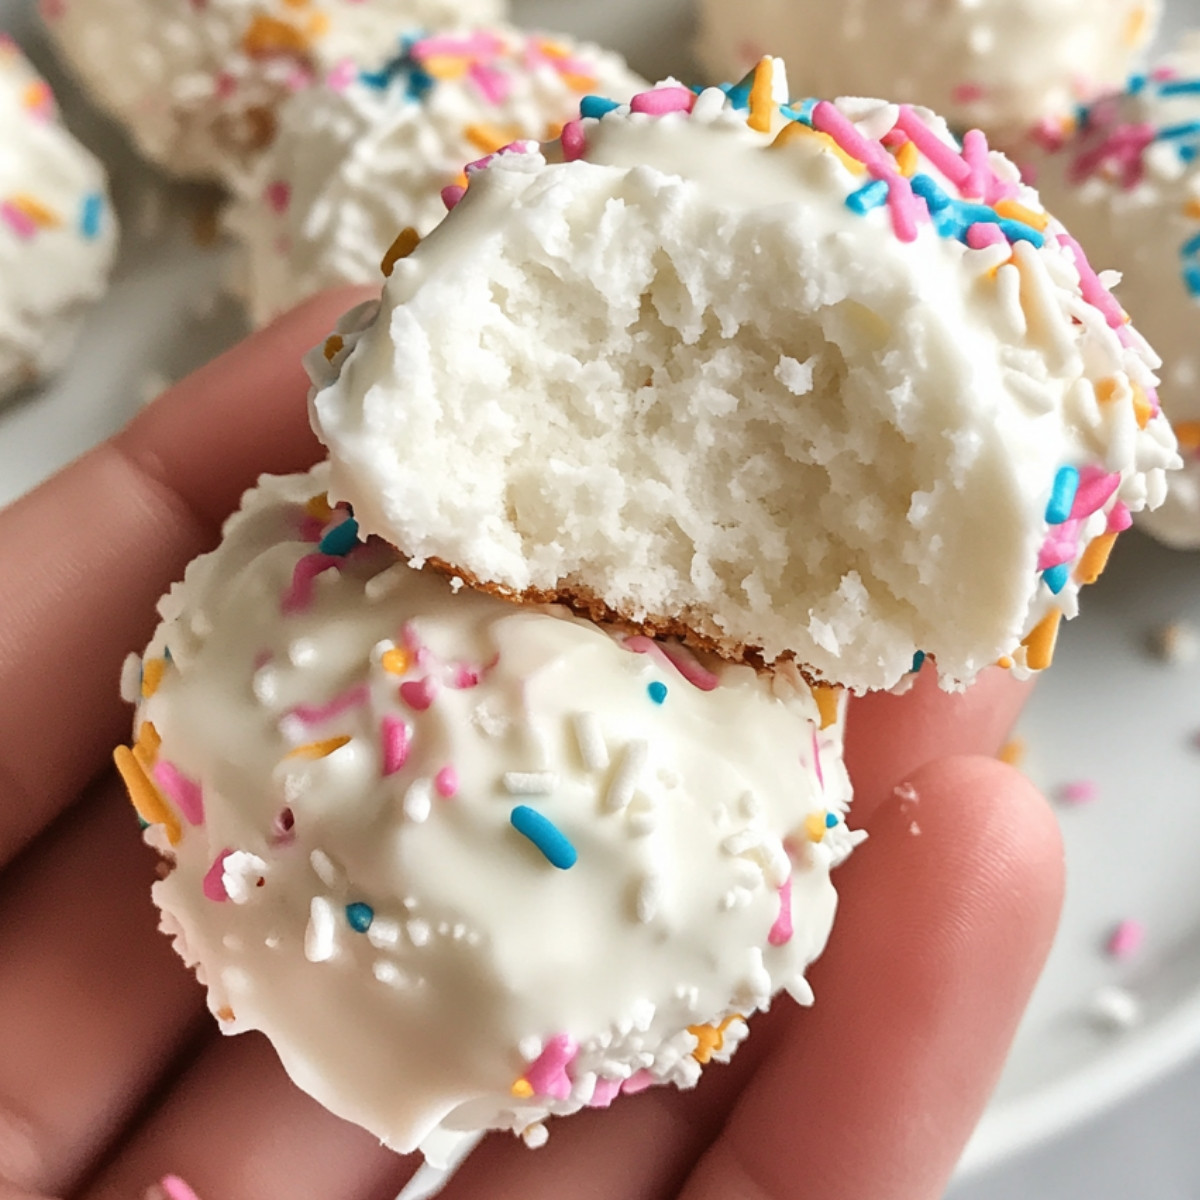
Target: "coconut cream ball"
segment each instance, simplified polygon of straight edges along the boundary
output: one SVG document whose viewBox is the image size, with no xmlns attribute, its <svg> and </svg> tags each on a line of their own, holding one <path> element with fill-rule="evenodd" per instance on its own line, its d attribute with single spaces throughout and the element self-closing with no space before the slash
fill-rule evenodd
<svg viewBox="0 0 1200 1200">
<path fill-rule="evenodd" d="M 989 131 L 1019 130 L 1045 115 L 1070 112 L 1076 104 L 1121 83 L 1153 35 L 1162 8 L 1158 0 L 851 0 L 814 4 L 791 0 L 701 0 L 697 55 L 712 79 L 738 77 L 768 51 L 778 52 L 788 63 L 794 83 L 808 94 L 886 96 L 935 108 L 956 128 L 981 127 Z"/>
<path fill-rule="evenodd" d="M 313 360 L 312 419 L 331 456 L 333 496 L 352 502 L 359 524 L 417 561 L 435 559 L 505 595 L 562 601 L 645 632 L 669 632 L 749 662 L 794 661 L 813 676 L 860 690 L 893 687 L 927 654 L 948 686 L 961 686 L 997 660 L 1023 675 L 1049 664 L 1056 632 L 1134 511 L 1160 504 L 1177 454 L 1168 421 L 1158 413 L 1152 355 L 1073 240 L 978 131 L 958 145 L 931 112 L 872 100 L 788 102 L 779 61 L 768 59 L 739 87 L 698 94 L 670 81 L 623 104 L 592 96 L 554 146 L 517 146 L 469 172 L 469 187 L 444 222 L 392 270 L 380 305 L 355 312 Z"/>
<path fill-rule="evenodd" d="M 279 104 L 293 92 L 304 89 L 347 59 L 371 68 L 391 59 L 401 35 L 413 28 L 499 19 L 504 0 L 205 0 L 39 0 L 44 21 L 63 58 L 100 105 L 123 123 L 144 155 L 174 174 L 224 181 L 239 175 L 274 138 Z"/>
<path fill-rule="evenodd" d="M 62 126 L 52 92 L 8 37 L 0 33 L 0 397 L 50 376 L 68 357 L 86 310 L 105 292 L 116 246 L 117 227 L 108 198 L 104 167 Z"/>
<path fill-rule="evenodd" d="M 1200 548 L 1200 166 L 1200 34 L 1193 33 L 1147 74 L 1134 76 L 1124 91 L 1103 97 L 1069 123 L 1046 122 L 1032 132 L 1021 155 L 1049 207 L 1076 232 L 1094 263 L 1120 272 L 1119 301 L 1132 313 L 1163 359 L 1161 396 L 1184 453 L 1186 468 L 1171 477 L 1167 501 L 1160 509 L 1139 519 L 1144 528 L 1168 544 L 1183 548 Z"/>
<path fill-rule="evenodd" d="M 577 116 L 582 95 L 598 91 L 626 99 L 647 86 L 617 55 L 555 35 L 528 34 L 507 26 L 407 38 L 396 57 L 377 70 L 336 70 L 323 85 L 296 95 L 282 111 L 279 134 L 228 212 L 228 226 L 243 245 L 242 286 L 254 321 L 262 323 L 326 286 L 375 280 L 383 257 L 402 229 L 425 234 L 445 215 L 442 190 L 463 183 L 462 166 L 517 140 L 556 138 L 564 122 Z"/>
<path fill-rule="evenodd" d="M 262 1029 L 301 1088 L 402 1153 L 480 1128 L 510 1129 L 535 1146 L 547 1137 L 543 1121 L 661 1083 L 691 1087 L 711 1060 L 724 1061 L 746 1033 L 746 1018 L 782 990 L 811 1003 L 804 970 L 823 948 L 836 907 L 830 872 L 858 839 L 844 824 L 851 791 L 842 761 L 841 698 L 829 689 L 812 690 L 795 671 L 767 675 L 691 653 L 675 643 L 626 636 L 552 608 L 523 608 L 412 567 L 326 500 L 327 470 L 262 480 L 227 524 L 220 549 L 195 561 L 160 604 L 162 622 L 143 657 L 127 663 L 125 694 L 137 702 L 135 745 L 116 754 L 151 841 L 173 864 L 153 894 L 180 954 L 195 967 L 225 1033 Z"/>
</svg>

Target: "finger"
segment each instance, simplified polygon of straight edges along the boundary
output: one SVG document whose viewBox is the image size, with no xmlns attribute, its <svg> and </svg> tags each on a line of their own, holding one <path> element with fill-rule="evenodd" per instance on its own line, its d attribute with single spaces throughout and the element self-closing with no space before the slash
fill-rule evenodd
<svg viewBox="0 0 1200 1200">
<path fill-rule="evenodd" d="M 385 1149 L 368 1133 L 336 1118 L 292 1085 L 267 1041 L 255 1032 L 227 1039 L 217 1036 L 156 1110 L 96 1180 L 89 1184 L 76 1200 L 132 1200 L 169 1173 L 183 1176 L 200 1197 L 213 1200 L 291 1200 L 301 1196 L 333 1200 L 391 1200 L 418 1165 Z"/>
<path fill-rule="evenodd" d="M 71 811 L 4 879 L 0 892 L 0 1153 L 0 1180 L 16 1186 L 52 1191 L 68 1187 L 123 1124 L 205 1020 L 201 992 L 157 928 L 157 915 L 149 897 L 156 856 L 139 842 L 129 807 L 114 782 Z"/>
<path fill-rule="evenodd" d="M 307 428 L 306 386 L 298 358 L 362 292 L 356 289 L 319 297 L 170 390 L 127 429 L 0 514 L 0 561 L 10 565 L 0 576 L 0 863 L 9 859 L 95 775 L 130 721 L 116 691 L 122 657 L 144 644 L 153 628 L 155 602 L 192 557 L 215 544 L 218 524 L 260 472 L 302 469 L 316 459 L 317 448 Z"/>
<path fill-rule="evenodd" d="M 984 671 L 970 688 L 960 694 L 942 691 L 932 670 L 922 671 L 907 695 L 876 693 L 851 698 L 848 711 L 845 757 L 854 787 L 854 822 L 865 826 L 879 804 L 889 797 L 894 783 L 934 759 L 971 754 L 995 756 L 1008 738 L 1033 685 L 1015 680 L 1009 672 L 995 668 Z"/>
<path fill-rule="evenodd" d="M 1056 823 L 1044 802 L 1019 773 L 993 760 L 959 758 L 931 764 L 912 776 L 917 802 L 888 804 L 878 812 L 871 838 L 841 871 L 842 908 L 829 949 L 811 973 L 818 1002 L 811 1011 L 795 1012 L 789 1036 L 775 1047 L 681 1194 L 683 1200 L 723 1200 L 745 1194 L 772 1200 L 850 1200 L 862 1197 L 923 1200 L 940 1194 L 994 1084 L 1024 1005 L 1048 950 L 1061 901 L 1062 859 Z"/>
</svg>

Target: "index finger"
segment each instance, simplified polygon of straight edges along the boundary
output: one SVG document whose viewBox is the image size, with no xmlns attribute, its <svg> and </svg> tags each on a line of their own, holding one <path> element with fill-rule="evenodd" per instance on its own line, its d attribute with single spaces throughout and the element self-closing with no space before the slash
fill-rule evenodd
<svg viewBox="0 0 1200 1200">
<path fill-rule="evenodd" d="M 155 602 L 192 557 L 215 545 L 221 522 L 260 473 L 301 470 L 316 460 L 321 450 L 308 426 L 302 354 L 325 335 L 345 309 L 371 295 L 364 289 L 344 289 L 314 299 L 175 386 L 123 430 L 0 514 L 0 704 L 0 865 L 10 858 L 98 772 L 129 723 L 116 689 L 123 656 L 144 644 L 153 629 Z"/>
</svg>

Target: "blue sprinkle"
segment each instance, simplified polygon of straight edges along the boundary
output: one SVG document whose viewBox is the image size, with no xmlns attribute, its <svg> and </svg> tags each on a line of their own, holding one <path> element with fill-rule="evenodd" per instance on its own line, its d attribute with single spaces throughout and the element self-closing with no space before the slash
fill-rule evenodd
<svg viewBox="0 0 1200 1200">
<path fill-rule="evenodd" d="M 1200 133 L 1200 121 L 1193 121 L 1161 128 L 1156 135 L 1154 140 L 1176 140 L 1191 137 Z"/>
<path fill-rule="evenodd" d="M 920 671 L 926 658 L 926 652 L 919 650 L 914 653 L 912 663 L 911 672 L 915 673 Z"/>
<path fill-rule="evenodd" d="M 173 661 L 171 652 L 169 646 L 164 646 L 163 653 L 163 657 L 168 663 Z"/>
<path fill-rule="evenodd" d="M 140 830 L 143 831 L 150 827 L 150 823 L 141 817 L 140 814 L 136 814 L 136 819 Z"/>
<path fill-rule="evenodd" d="M 587 95 L 580 101 L 580 114 L 582 118 L 593 118 L 598 119 L 620 107 L 618 102 L 609 98 L 598 95 Z"/>
<path fill-rule="evenodd" d="M 668 691 L 667 685 L 660 681 L 653 681 L 647 687 L 647 691 L 651 700 L 658 705 L 662 705 L 667 697 Z"/>
<path fill-rule="evenodd" d="M 1044 570 L 1042 576 L 1052 594 L 1058 595 L 1063 589 L 1068 581 L 1069 575 L 1069 564 L 1065 563 Z"/>
<path fill-rule="evenodd" d="M 105 203 L 103 195 L 97 192 L 92 192 L 85 195 L 80 216 L 80 232 L 85 239 L 92 240 L 99 236 Z"/>
<path fill-rule="evenodd" d="M 1200 252 L 1200 232 L 1186 241 L 1181 247 L 1180 252 L 1182 257 L 1190 257 Z"/>
<path fill-rule="evenodd" d="M 1195 160 L 1200 149 L 1195 143 L 1180 146 L 1178 149 L 1178 157 L 1185 163 L 1189 163 Z"/>
<path fill-rule="evenodd" d="M 1183 279 L 1186 287 L 1190 295 L 1194 297 L 1200 297 L 1200 268 L 1195 265 L 1187 265 L 1183 271 Z"/>
<path fill-rule="evenodd" d="M 1127 82 L 1126 89 L 1129 95 L 1135 96 L 1144 90 L 1148 81 L 1147 75 L 1143 73 L 1135 73 L 1130 76 Z"/>
<path fill-rule="evenodd" d="M 911 181 L 912 190 L 925 201 L 931 212 L 936 212 L 951 205 L 951 199 L 932 177 L 922 173 L 913 176 Z"/>
<path fill-rule="evenodd" d="M 374 909 L 369 905 L 362 902 L 355 902 L 347 905 L 345 910 L 348 923 L 356 932 L 365 933 L 369 930 L 374 918 Z"/>
<path fill-rule="evenodd" d="M 525 805 L 518 805 L 511 811 L 510 820 L 512 827 L 530 841 L 555 868 L 568 869 L 577 863 L 577 850 L 566 836 L 547 818 L 539 812 Z"/>
<path fill-rule="evenodd" d="M 886 203 L 889 195 L 889 184 L 884 180 L 873 180 L 847 196 L 845 203 L 848 208 L 861 215 Z"/>
<path fill-rule="evenodd" d="M 783 116 L 791 120 L 797 121 L 807 126 L 812 127 L 812 115 L 818 102 L 817 98 L 807 98 L 799 106 L 791 105 L 781 106 L 780 110 Z"/>
<path fill-rule="evenodd" d="M 1053 484 L 1052 493 L 1045 512 L 1045 520 L 1050 524 L 1061 524 L 1069 519 L 1079 485 L 1079 472 L 1074 466 L 1063 466 L 1057 472 Z"/>
<path fill-rule="evenodd" d="M 365 85 L 377 90 L 384 90 L 390 81 L 390 77 L 386 70 L 372 71 L 366 71 L 364 70 L 359 72 L 359 81 Z"/>
<path fill-rule="evenodd" d="M 839 818 L 837 814 L 833 812 L 827 812 L 825 818 L 825 824 L 826 828 L 831 829 L 835 827 L 839 822 Z"/>
<path fill-rule="evenodd" d="M 1011 219 L 1001 219 L 998 223 L 1000 230 L 1010 242 L 1027 241 L 1037 249 L 1043 246 L 1045 239 L 1042 233 L 1026 223 Z"/>
<path fill-rule="evenodd" d="M 1173 80 L 1161 83 L 1159 87 L 1159 95 L 1166 96 L 1200 93 L 1200 80 L 1194 79 L 1186 80 Z"/>
<path fill-rule="evenodd" d="M 354 517 L 350 517 L 324 534 L 318 546 L 319 553 L 335 557 L 342 557 L 348 554 L 358 543 L 359 526 Z"/>
</svg>

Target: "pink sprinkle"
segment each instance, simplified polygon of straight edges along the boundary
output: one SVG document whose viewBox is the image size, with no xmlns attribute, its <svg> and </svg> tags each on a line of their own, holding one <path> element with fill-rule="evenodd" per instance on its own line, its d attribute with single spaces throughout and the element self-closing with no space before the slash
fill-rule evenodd
<svg viewBox="0 0 1200 1200">
<path fill-rule="evenodd" d="M 281 602 L 281 610 L 284 615 L 294 615 L 308 609 L 312 602 L 314 588 L 313 584 L 317 576 L 327 570 L 339 567 L 343 561 L 336 557 L 314 553 L 303 557 L 296 563 L 290 585 L 283 595 Z"/>
<path fill-rule="evenodd" d="M 285 85 L 289 92 L 295 93 L 307 89 L 314 82 L 314 77 L 311 71 L 301 64 L 294 64 L 289 72 L 285 81 Z"/>
<path fill-rule="evenodd" d="M 46 20 L 51 21 L 59 19 L 64 15 L 66 8 L 64 0 L 40 0 L 39 6 L 39 10 L 41 14 Z M 6 38 L 6 42 L 11 40 Z"/>
<path fill-rule="evenodd" d="M 999 200 L 1016 195 L 1016 185 L 1001 180 L 990 163 L 987 138 L 981 130 L 973 129 L 964 133 L 962 157 L 971 172 L 966 188 L 969 195 L 982 197 L 987 204 L 996 204 Z"/>
<path fill-rule="evenodd" d="M 283 807 L 273 820 L 271 842 L 275 845 L 289 845 L 294 841 L 295 835 L 294 831 L 295 819 L 293 810 L 289 807 Z"/>
<path fill-rule="evenodd" d="M 461 37 L 453 34 L 428 36 L 415 43 L 412 48 L 413 56 L 423 63 L 428 58 L 447 57 L 478 57 L 487 58 L 494 57 L 502 52 L 504 48 L 503 43 L 499 37 L 493 34 L 481 32 Z"/>
<path fill-rule="evenodd" d="M 1068 234 L 1064 233 L 1058 235 L 1057 241 L 1071 252 L 1080 278 L 1081 291 L 1084 299 L 1095 307 L 1104 315 L 1109 326 L 1114 329 L 1124 328 L 1125 320 L 1118 303 L 1101 281 L 1087 259 L 1083 250 L 1077 241 Z"/>
<path fill-rule="evenodd" d="M 217 902 L 223 902 L 229 899 L 223 880 L 224 861 L 233 853 L 233 849 L 224 849 L 216 858 L 205 875 L 202 884 L 202 891 L 207 899 Z"/>
<path fill-rule="evenodd" d="M 466 189 L 459 185 L 450 185 L 442 189 L 441 194 L 442 199 L 447 211 L 453 210 L 465 195 Z"/>
<path fill-rule="evenodd" d="M 1098 798 L 1099 790 L 1097 784 L 1092 780 L 1083 779 L 1068 782 L 1062 785 L 1057 791 L 1057 796 L 1062 802 L 1074 805 L 1087 804 L 1093 802 Z"/>
<path fill-rule="evenodd" d="M 405 720 L 395 716 L 384 716 L 381 722 L 381 739 L 383 747 L 383 775 L 389 776 L 401 770 L 406 763 L 410 747 L 410 732 Z"/>
<path fill-rule="evenodd" d="M 1033 142 L 1050 153 L 1055 153 L 1061 150 L 1066 141 L 1067 134 L 1062 122 L 1054 117 L 1047 116 L 1042 118 L 1029 135 Z M 1026 176 L 1028 182 L 1033 182 Z"/>
<path fill-rule="evenodd" d="M 306 514 L 300 519 L 298 535 L 302 541 L 309 543 L 319 543 L 324 534 L 325 524 L 318 518 Z"/>
<path fill-rule="evenodd" d="M 1069 520 L 1051 528 L 1039 552 L 1036 570 L 1041 571 L 1072 561 L 1078 550 L 1079 520 Z"/>
<path fill-rule="evenodd" d="M 233 76 L 227 72 L 221 72 L 215 77 L 214 84 L 215 95 L 219 99 L 228 99 L 237 91 L 237 82 Z"/>
<path fill-rule="evenodd" d="M 1121 483 L 1120 473 L 1108 473 L 1101 466 L 1089 465 L 1080 468 L 1080 478 L 1075 498 L 1070 515 L 1073 519 L 1085 518 L 1102 509 Z"/>
<path fill-rule="evenodd" d="M 1119 533 L 1128 529 L 1132 524 L 1132 518 L 1126 504 L 1122 501 L 1118 501 L 1109 512 L 1107 524 L 1107 533 Z"/>
<path fill-rule="evenodd" d="M 986 94 L 983 86 L 977 83 L 965 82 L 954 86 L 951 94 L 953 100 L 957 103 L 970 103 L 981 100 Z"/>
<path fill-rule="evenodd" d="M 1156 134 L 1153 126 L 1147 123 L 1117 124 L 1103 132 L 1100 137 L 1075 156 L 1069 167 L 1068 176 L 1072 183 L 1081 183 L 1092 175 L 1102 171 L 1115 172 L 1120 186 L 1127 190 L 1137 186 L 1143 177 L 1145 152 L 1155 139 Z M 1093 109 L 1093 118 L 1097 120 L 1097 110 Z"/>
<path fill-rule="evenodd" d="M 572 162 L 582 157 L 586 149 L 586 140 L 583 130 L 583 125 L 581 119 L 573 119 L 564 125 L 561 135 L 561 144 L 565 161 Z"/>
<path fill-rule="evenodd" d="M 256 672 L 271 662 L 273 658 L 273 654 L 270 650 L 264 649 L 256 653 L 253 660 L 253 668 Z"/>
<path fill-rule="evenodd" d="M 640 1069 L 622 1084 L 621 1093 L 630 1095 L 639 1093 L 654 1085 L 658 1081 L 649 1069 Z"/>
<path fill-rule="evenodd" d="M 166 1175 L 159 1181 L 159 1186 L 167 1200 L 199 1200 L 197 1194 L 183 1179 L 176 1175 Z"/>
<path fill-rule="evenodd" d="M 971 180 L 971 169 L 956 151 L 948 145 L 907 105 L 901 105 L 896 127 L 906 133 L 923 156 L 950 181 L 962 190 Z"/>
<path fill-rule="evenodd" d="M 978 250 L 1000 243 L 1006 242 L 1004 235 L 997 224 L 988 222 L 977 222 L 968 227 L 967 234 L 967 243 L 970 248 Z"/>
<path fill-rule="evenodd" d="M 313 705 L 303 704 L 295 706 L 287 715 L 296 718 L 305 725 L 315 725 L 323 723 L 351 709 L 366 703 L 369 698 L 369 687 L 364 683 L 353 686 L 322 705 Z"/>
<path fill-rule="evenodd" d="M 1143 945 L 1146 931 L 1144 926 L 1141 922 L 1128 918 L 1121 921 L 1112 932 L 1107 940 L 1106 947 L 1107 953 L 1112 957 L 1119 960 L 1128 959 L 1137 953 Z"/>
<path fill-rule="evenodd" d="M 201 786 L 185 776 L 172 764 L 160 758 L 154 765 L 152 773 L 156 782 L 161 789 L 172 801 L 191 825 L 198 826 L 204 822 L 204 807 Z"/>
<path fill-rule="evenodd" d="M 622 1080 L 599 1077 L 596 1082 L 592 1097 L 588 1102 L 588 1107 L 601 1108 L 608 1108 L 622 1089 Z"/>
<path fill-rule="evenodd" d="M 623 646 L 632 652 L 649 654 L 654 658 L 674 668 L 683 678 L 701 691 L 712 691 L 719 685 L 719 678 L 702 666 L 684 647 L 673 643 L 669 647 L 644 635 L 635 635 L 624 639 Z"/>
<path fill-rule="evenodd" d="M 486 668 L 468 666 L 464 664 L 457 664 L 453 669 L 453 673 L 448 685 L 455 690 L 466 690 L 478 686 Z"/>
<path fill-rule="evenodd" d="M 434 787 L 438 794 L 444 798 L 451 798 L 457 794 L 459 787 L 459 779 L 458 774 L 454 766 L 448 765 L 436 773 L 434 780 Z"/>
<path fill-rule="evenodd" d="M 674 112 L 691 112 L 695 99 L 694 93 L 688 88 L 681 86 L 668 86 L 640 93 L 634 96 L 630 102 L 630 112 L 659 116 Z"/>
<path fill-rule="evenodd" d="M 468 69 L 468 76 L 486 102 L 497 106 L 505 102 L 511 90 L 511 80 L 502 70 L 475 61 Z"/>
<path fill-rule="evenodd" d="M 566 1099 L 571 1093 L 571 1082 L 566 1069 L 574 1060 L 578 1052 L 578 1044 L 568 1034 L 560 1034 L 551 1038 L 535 1062 L 526 1070 L 525 1077 L 536 1095 L 549 1096 L 556 1099 Z"/>
<path fill-rule="evenodd" d="M 403 701 L 414 710 L 420 712 L 426 711 L 432 704 L 436 696 L 438 689 L 437 681 L 431 676 L 425 676 L 418 680 L 412 680 L 402 683 L 399 688 L 399 693 Z"/>
<path fill-rule="evenodd" d="M 779 899 L 780 905 L 778 915 L 768 934 L 768 941 L 771 946 L 777 947 L 787 944 L 793 937 L 793 924 L 791 900 L 792 894 L 792 880 L 790 876 L 779 889 Z"/>
<path fill-rule="evenodd" d="M 880 138 L 882 144 L 894 150 L 898 149 L 910 140 L 907 134 L 897 126 L 895 126 Z"/>
<path fill-rule="evenodd" d="M 291 196 L 291 186 L 286 180 L 276 180 L 269 183 L 264 190 L 264 198 L 269 207 L 277 214 L 281 215 L 286 212 L 290 204 Z"/>
<path fill-rule="evenodd" d="M 327 75 L 326 84 L 332 91 L 339 92 L 344 91 L 357 78 L 358 70 L 352 59 L 347 58 L 342 60 L 333 66 Z"/>
<path fill-rule="evenodd" d="M 812 730 L 812 739 L 813 761 L 814 770 L 820 787 L 824 790 L 825 782 L 823 776 L 820 747 L 818 732 L 815 725 Z"/>
<path fill-rule="evenodd" d="M 0 204 L 0 217 L 21 240 L 31 240 L 37 232 L 37 225 L 31 216 L 9 201 L 5 201 Z"/>
</svg>

